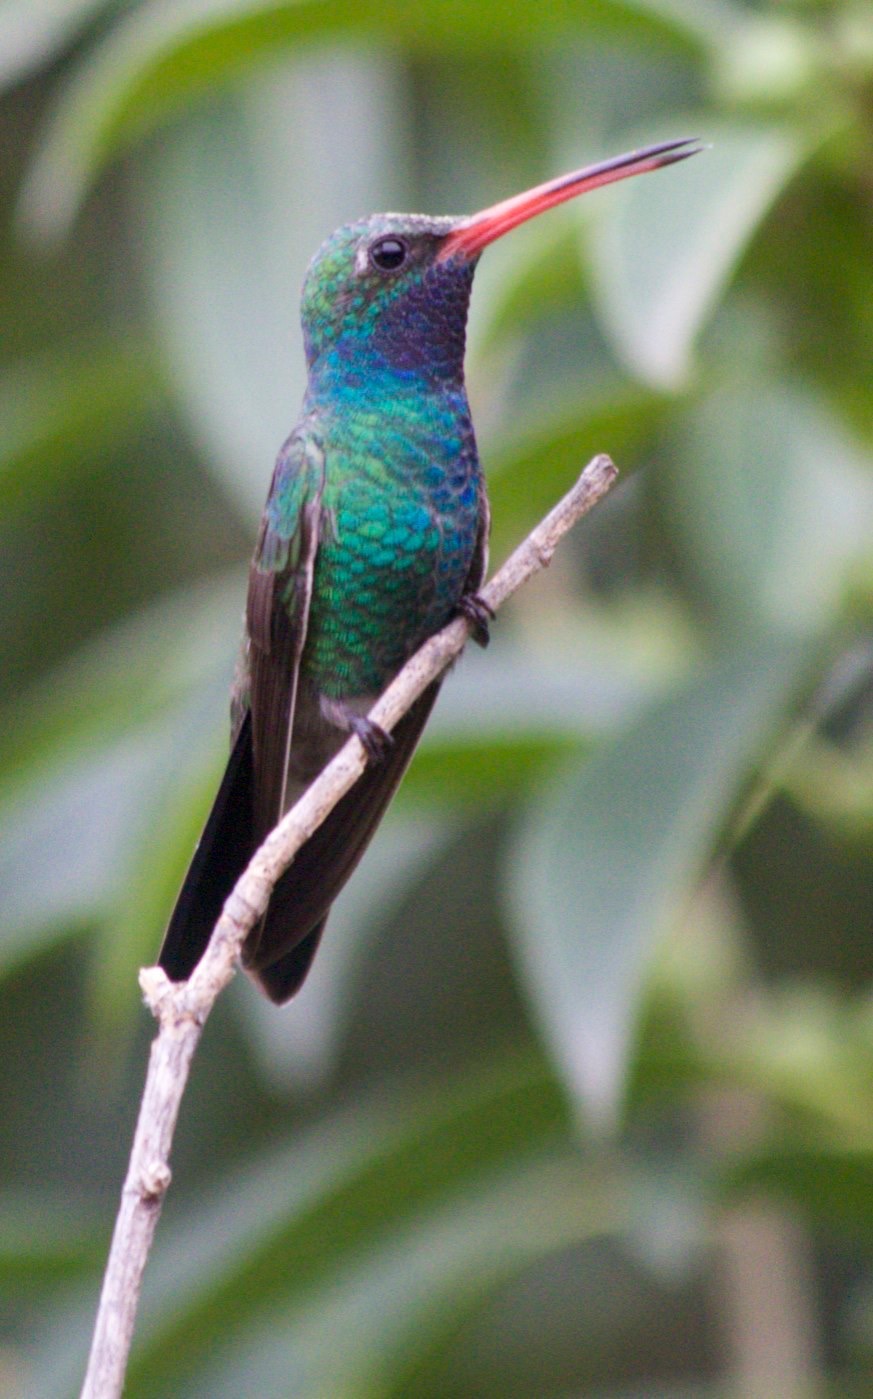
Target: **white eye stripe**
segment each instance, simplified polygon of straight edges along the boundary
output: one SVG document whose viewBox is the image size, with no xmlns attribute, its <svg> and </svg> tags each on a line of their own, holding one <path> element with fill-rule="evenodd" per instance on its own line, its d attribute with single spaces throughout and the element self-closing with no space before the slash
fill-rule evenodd
<svg viewBox="0 0 873 1399">
<path fill-rule="evenodd" d="M 357 275 L 363 275 L 368 271 L 369 265 L 369 255 L 368 246 L 365 242 L 358 246 L 355 256 L 355 271 Z"/>
</svg>

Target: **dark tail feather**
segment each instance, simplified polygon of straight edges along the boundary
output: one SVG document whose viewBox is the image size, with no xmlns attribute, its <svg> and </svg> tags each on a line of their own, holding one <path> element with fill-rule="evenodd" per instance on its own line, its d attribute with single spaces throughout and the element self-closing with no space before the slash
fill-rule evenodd
<svg viewBox="0 0 873 1399">
<path fill-rule="evenodd" d="M 271 965 L 261 970 L 250 972 L 260 989 L 277 1005 L 283 1004 L 294 996 L 301 988 L 308 974 L 321 940 L 327 919 L 326 915 L 293 949 Z"/>
<path fill-rule="evenodd" d="M 202 956 L 226 898 L 254 852 L 253 811 L 253 775 L 251 717 L 247 715 L 240 729 L 217 795 L 178 898 L 165 935 L 158 963 L 173 981 L 186 980 Z"/>
<path fill-rule="evenodd" d="M 331 905 L 364 853 L 408 765 L 439 691 L 438 681 L 426 689 L 393 731 L 394 744 L 382 760 L 370 765 L 296 855 L 293 864 L 277 884 L 258 937 L 244 950 L 244 963 L 270 999 L 280 1004 L 300 989 L 315 953 Z"/>
</svg>

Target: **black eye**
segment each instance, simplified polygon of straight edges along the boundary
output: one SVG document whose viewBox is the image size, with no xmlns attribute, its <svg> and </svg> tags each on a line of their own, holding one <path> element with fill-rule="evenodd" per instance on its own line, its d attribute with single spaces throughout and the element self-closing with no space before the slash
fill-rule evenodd
<svg viewBox="0 0 873 1399">
<path fill-rule="evenodd" d="M 397 237 L 382 237 L 371 246 L 369 252 L 372 263 L 379 269 L 383 271 L 392 271 L 398 269 L 405 262 L 407 254 L 406 244 Z"/>
</svg>

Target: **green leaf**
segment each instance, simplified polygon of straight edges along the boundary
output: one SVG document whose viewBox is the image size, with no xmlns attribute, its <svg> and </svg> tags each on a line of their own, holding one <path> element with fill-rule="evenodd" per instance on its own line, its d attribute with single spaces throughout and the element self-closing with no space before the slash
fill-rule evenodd
<svg viewBox="0 0 873 1399">
<path fill-rule="evenodd" d="M 593 739 L 615 732 L 646 698 L 662 691 L 688 662 L 684 639 L 671 609 L 639 601 L 624 611 L 589 611 L 583 618 L 574 607 L 565 619 L 546 616 L 528 631 L 514 631 L 503 613 L 494 624 L 492 640 L 486 655 L 471 646 L 443 685 L 437 705 L 401 791 L 403 804 L 462 807 L 478 810 L 521 794 L 547 761 L 588 747 Z"/>
<path fill-rule="evenodd" d="M 510 916 L 524 982 L 547 1041 L 569 1086 L 586 1109 L 609 1121 L 615 1115 L 644 972 L 654 946 L 698 878 L 741 787 L 781 717 L 810 658 L 808 647 L 787 638 L 752 639 L 710 663 L 674 693 L 647 706 L 616 741 L 602 749 L 590 762 L 560 774 L 545 789 L 515 840 L 507 866 Z"/>
<path fill-rule="evenodd" d="M 4 970 L 39 949 L 44 941 L 94 917 L 112 895 L 115 871 L 127 845 L 128 832 L 135 819 L 137 801 L 160 754 L 159 738 L 147 743 L 144 734 L 136 744 L 121 744 L 105 750 L 98 761 L 82 759 L 57 775 L 49 788 L 24 792 L 0 811 L 3 936 L 0 945 L 0 965 Z"/>
<path fill-rule="evenodd" d="M 161 743 L 146 779 L 134 788 L 135 804 L 128 812 L 119 802 L 119 827 L 124 838 L 117 859 L 114 877 L 98 907 L 99 922 L 92 941 L 88 990 L 92 1054 L 111 1056 L 135 1026 L 137 969 L 156 960 L 165 926 L 213 802 L 227 758 L 226 734 L 203 724 L 201 707 L 197 702 L 168 715 Z"/>
<path fill-rule="evenodd" d="M 167 0 L 143 5 L 120 22 L 93 56 L 86 59 L 61 96 L 42 143 L 25 196 L 24 217 L 42 236 L 57 236 L 67 228 L 95 176 L 108 159 L 202 95 L 254 65 L 331 38 L 385 41 L 427 51 L 492 52 L 494 45 L 528 48 L 532 44 L 578 37 L 581 32 L 623 35 L 642 44 L 657 42 L 693 52 L 712 42 L 714 18 L 733 11 L 713 5 L 665 3 L 661 0 L 558 0 L 548 6 L 498 5 L 490 0 L 422 0 L 413 6 L 388 0 L 377 6 L 362 6 L 355 0 Z"/>
<path fill-rule="evenodd" d="M 75 472 L 89 471 L 104 450 L 132 436 L 145 414 L 155 406 L 162 395 L 162 383 L 142 333 L 132 342 L 99 342 L 63 350 L 6 371 L 0 382 L 0 420 L 4 424 L 0 449 L 0 504 L 4 509 L 29 504 Z"/>
<path fill-rule="evenodd" d="M 873 1248 L 873 1217 L 869 1206 L 873 1194 L 873 1150 L 774 1145 L 771 1149 L 757 1152 L 727 1169 L 719 1182 L 727 1198 L 767 1195 L 795 1210 L 801 1209 L 816 1225 L 838 1230 L 855 1246 L 860 1245 L 869 1253 Z"/>
<path fill-rule="evenodd" d="M 663 479 L 669 527 L 689 565 L 697 588 L 727 627 L 771 626 L 788 631 L 814 628 L 831 619 L 845 584 L 847 568 L 869 542 L 873 520 L 873 489 L 858 452 L 848 442 L 840 425 L 810 396 L 792 389 L 745 384 L 716 392 L 691 408 L 668 455 Z"/>
<path fill-rule="evenodd" d="M 770 1100 L 802 1125 L 807 1135 L 810 1123 L 817 1125 L 827 1140 L 856 1149 L 870 1150 L 873 1139 L 873 1006 L 867 998 L 848 1002 L 823 987 L 814 985 L 793 987 L 760 1003 L 745 1019 L 742 1035 L 727 1038 L 722 1060 L 733 1080 Z"/>
<path fill-rule="evenodd" d="M 231 1304 L 240 1344 L 278 1310 L 301 1329 L 335 1296 L 338 1303 L 359 1275 L 406 1229 L 450 1201 L 450 1217 L 482 1174 L 498 1171 L 504 1161 L 527 1160 L 566 1137 L 566 1113 L 555 1085 L 540 1070 L 515 1058 L 476 1075 L 463 1087 L 386 1098 L 334 1114 L 317 1127 L 235 1169 L 232 1175 L 160 1238 L 146 1278 L 129 1380 L 131 1394 L 179 1393 L 182 1377 L 209 1359 L 228 1334 L 228 1308 Z M 46 1399 L 67 1394 L 78 1373 L 92 1310 L 92 1298 L 50 1319 L 34 1362 L 34 1388 Z M 542 1210 L 529 1227 L 543 1236 L 566 1216 L 565 1197 L 557 1195 L 554 1208 L 540 1190 Z M 575 1212 L 585 1229 L 584 1198 L 591 1185 L 580 1171 Z M 321 1364 L 329 1364 L 334 1347 L 328 1343 Z"/>
<path fill-rule="evenodd" d="M 377 934 L 420 878 L 424 869 L 443 848 L 450 831 L 449 822 L 409 811 L 401 818 L 389 816 L 378 830 L 365 859 L 331 908 L 329 932 L 301 991 L 295 998 L 293 1014 L 277 1015 L 275 1007 L 243 985 L 237 999 L 238 1009 L 270 1082 L 286 1089 L 290 1083 L 309 1090 L 324 1085 L 336 1065 L 346 1023 L 346 1014 L 353 1003 L 358 984 L 357 974 Z"/>
<path fill-rule="evenodd" d="M 591 1184 L 569 1153 L 524 1162 L 465 1188 L 459 1197 L 424 1213 L 364 1251 L 305 1305 L 272 1310 L 260 1323 L 229 1337 L 210 1358 L 193 1392 L 230 1398 L 246 1391 L 282 1399 L 289 1393 L 323 1399 L 339 1395 L 370 1399 L 382 1394 L 399 1365 L 409 1366 L 445 1325 L 447 1316 L 480 1300 L 533 1263 L 559 1250 L 613 1232 L 620 1214 L 609 1186 Z"/>
<path fill-rule="evenodd" d="M 641 380 L 663 390 L 680 388 L 690 375 L 692 346 L 741 256 L 769 210 L 815 143 L 785 129 L 722 124 L 681 116 L 671 123 L 668 135 L 703 136 L 712 147 L 681 166 L 622 184 L 607 197 L 580 208 L 578 218 L 591 220 L 590 250 L 593 294 L 605 328 L 623 359 Z"/>
<path fill-rule="evenodd" d="M 298 290 L 314 249 L 336 225 L 361 213 L 376 196 L 388 208 L 399 202 L 405 166 L 397 72 L 393 60 L 372 55 L 311 56 L 173 130 L 149 155 L 139 189 L 142 206 L 142 241 L 156 327 L 173 370 L 172 382 L 211 467 L 254 519 L 261 510 L 275 457 L 295 418 L 305 387 L 304 354 L 298 314 Z"/>
<path fill-rule="evenodd" d="M 129 870 L 145 850 L 151 863 L 157 853 L 148 847 L 148 818 L 168 785 L 177 780 L 181 761 L 191 762 L 203 737 L 191 713 L 165 715 L 119 741 L 102 746 L 98 752 L 76 755 L 33 782 L 12 791 L 0 809 L 0 882 L 3 891 L 0 971 L 5 972 L 49 941 L 110 914 L 130 897 Z M 136 959 L 145 941 L 140 937 L 125 954 Z M 139 923 L 140 915 L 129 909 L 125 921 Z M 147 901 L 142 914 L 153 911 Z"/>
<path fill-rule="evenodd" d="M 572 486 L 586 463 L 598 452 L 605 451 L 616 458 L 624 474 L 639 447 L 664 421 L 671 405 L 662 395 L 606 384 L 597 393 L 578 391 L 550 404 L 541 402 L 536 413 L 517 423 L 483 453 L 488 471 L 493 524 L 492 551 L 498 559 Z"/>
<path fill-rule="evenodd" d="M 100 635 L 25 697 L 25 702 L 0 714 L 0 723 L 6 746 L 0 771 L 0 796 L 12 800 L 21 783 L 47 790 L 55 785 L 56 772 L 72 761 L 101 761 L 100 750 L 136 732 L 197 696 L 221 690 L 220 706 L 213 713 L 226 719 L 226 694 L 241 630 L 240 616 L 245 580 L 236 573 L 184 588 L 159 599 Z"/>
<path fill-rule="evenodd" d="M 92 1271 L 101 1262 L 101 1250 L 97 1240 L 94 1214 L 72 1201 L 68 1191 L 57 1195 L 37 1189 L 27 1194 L 6 1189 L 0 1195 L 0 1276 L 6 1301 L 15 1294 L 37 1289 L 41 1286 Z"/>
<path fill-rule="evenodd" d="M 4 971 L 51 939 L 124 908 L 120 918 L 130 935 L 107 961 L 106 976 L 120 959 L 128 976 L 150 939 L 155 940 L 181 874 L 180 861 L 192 847 L 199 819 L 191 816 L 191 792 L 197 793 L 202 817 L 209 795 L 202 778 L 225 740 L 226 689 L 239 628 L 240 580 L 186 589 L 159 602 L 98 640 L 33 695 L 4 729 L 10 752 L 0 791 L 0 879 L 3 935 L 0 945 L 0 966 Z M 213 699 L 214 728 L 203 716 Z"/>
</svg>

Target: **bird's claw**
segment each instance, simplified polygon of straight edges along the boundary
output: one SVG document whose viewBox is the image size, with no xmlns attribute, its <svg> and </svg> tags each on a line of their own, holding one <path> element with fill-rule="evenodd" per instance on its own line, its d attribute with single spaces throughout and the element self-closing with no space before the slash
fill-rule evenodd
<svg viewBox="0 0 873 1399">
<path fill-rule="evenodd" d="M 352 731 L 360 740 L 364 748 L 369 762 L 380 762 L 385 758 L 394 744 L 393 736 L 365 716 L 352 716 L 349 720 L 349 725 Z"/>
<path fill-rule="evenodd" d="M 478 593 L 469 593 L 462 596 L 457 605 L 457 612 L 471 624 L 471 635 L 473 640 L 482 647 L 487 647 L 490 639 L 490 622 L 495 616 L 495 611 L 485 599 Z"/>
</svg>

